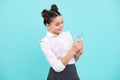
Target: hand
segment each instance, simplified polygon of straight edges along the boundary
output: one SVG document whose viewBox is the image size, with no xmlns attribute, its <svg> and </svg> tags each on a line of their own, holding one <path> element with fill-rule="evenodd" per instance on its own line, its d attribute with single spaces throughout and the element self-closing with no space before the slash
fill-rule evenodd
<svg viewBox="0 0 120 80">
<path fill-rule="evenodd" d="M 78 56 L 82 55 L 83 51 L 83 46 L 82 49 L 80 49 L 77 51 L 75 55 L 80 55 Z"/>
<path fill-rule="evenodd" d="M 78 50 L 74 56 L 76 61 L 79 59 L 80 55 L 82 55 L 83 51 L 83 42 L 82 44 L 82 48 Z"/>
<path fill-rule="evenodd" d="M 79 52 L 82 53 L 83 45 L 83 40 L 77 40 L 79 41 L 74 41 L 73 46 L 72 47 L 76 54 L 77 53 Z"/>
<path fill-rule="evenodd" d="M 83 40 L 80 40 L 80 48 L 77 52 L 76 50 L 76 55 L 81 55 L 83 52 Z"/>
</svg>

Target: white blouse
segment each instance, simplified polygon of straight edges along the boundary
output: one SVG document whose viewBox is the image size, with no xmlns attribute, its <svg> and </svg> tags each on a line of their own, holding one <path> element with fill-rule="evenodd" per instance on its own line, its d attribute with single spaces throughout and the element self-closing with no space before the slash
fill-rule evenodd
<svg viewBox="0 0 120 80">
<path fill-rule="evenodd" d="M 73 43 L 71 34 L 68 32 L 62 32 L 58 35 L 56 36 L 53 34 L 49 32 L 47 32 L 47 35 L 40 41 L 40 45 L 41 49 L 43 52 L 46 58 L 51 66 L 56 72 L 60 72 L 64 70 L 65 68 L 65 67 L 61 61 L 62 58 L 68 53 L 71 48 Z M 74 56 L 73 56 L 68 63 L 69 64 L 74 64 L 75 62 Z"/>
</svg>

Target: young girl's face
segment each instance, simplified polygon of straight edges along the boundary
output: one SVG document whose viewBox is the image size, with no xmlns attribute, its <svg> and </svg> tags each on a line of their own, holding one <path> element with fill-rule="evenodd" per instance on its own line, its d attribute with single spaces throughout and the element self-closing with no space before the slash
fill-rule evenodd
<svg viewBox="0 0 120 80">
<path fill-rule="evenodd" d="M 62 16 L 58 16 L 54 18 L 53 18 L 51 23 L 50 24 L 46 24 L 47 27 L 49 32 L 53 33 L 53 34 L 57 35 L 62 32 L 62 29 L 64 25 L 63 22 Z"/>
</svg>

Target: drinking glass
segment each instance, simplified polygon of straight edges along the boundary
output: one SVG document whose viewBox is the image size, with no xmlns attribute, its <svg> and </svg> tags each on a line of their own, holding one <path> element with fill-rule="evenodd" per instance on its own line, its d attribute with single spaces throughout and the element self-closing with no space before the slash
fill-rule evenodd
<svg viewBox="0 0 120 80">
<path fill-rule="evenodd" d="M 78 41 L 83 40 L 83 33 L 79 33 L 74 35 L 74 40 L 76 41 L 80 40 Z"/>
</svg>

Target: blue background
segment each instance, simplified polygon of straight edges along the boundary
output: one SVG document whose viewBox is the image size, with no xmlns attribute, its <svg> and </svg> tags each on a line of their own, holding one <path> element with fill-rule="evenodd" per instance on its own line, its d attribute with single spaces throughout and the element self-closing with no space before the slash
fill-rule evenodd
<svg viewBox="0 0 120 80">
<path fill-rule="evenodd" d="M 64 27 L 64 31 L 70 31 L 73 36 L 76 33 L 83 33 L 84 35 L 84 52 L 82 56 L 80 58 L 76 65 L 78 70 L 78 75 L 80 76 L 81 80 L 120 80 L 120 25 L 120 0 L 0 0 L 0 80 L 46 80 L 49 68 L 49 65 L 44 56 L 39 46 L 39 40 L 43 38 L 43 36 L 45 36 L 47 30 L 43 23 L 43 20 L 41 16 L 41 11 L 46 8 L 46 9 L 50 9 L 51 4 L 56 3 L 63 17 L 65 25 Z"/>
</svg>

